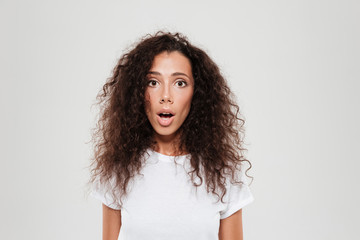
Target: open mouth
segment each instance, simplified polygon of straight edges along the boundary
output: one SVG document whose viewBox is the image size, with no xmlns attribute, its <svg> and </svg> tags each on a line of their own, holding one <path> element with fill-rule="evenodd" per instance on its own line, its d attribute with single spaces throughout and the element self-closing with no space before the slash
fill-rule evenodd
<svg viewBox="0 0 360 240">
<path fill-rule="evenodd" d="M 168 113 L 161 113 L 158 115 L 162 118 L 171 118 L 173 115 L 174 114 Z"/>
<path fill-rule="evenodd" d="M 165 112 L 166 113 L 161 113 L 157 114 L 158 118 L 157 116 L 158 123 L 163 127 L 167 127 L 170 126 L 174 119 L 174 114 L 169 113 Z"/>
</svg>

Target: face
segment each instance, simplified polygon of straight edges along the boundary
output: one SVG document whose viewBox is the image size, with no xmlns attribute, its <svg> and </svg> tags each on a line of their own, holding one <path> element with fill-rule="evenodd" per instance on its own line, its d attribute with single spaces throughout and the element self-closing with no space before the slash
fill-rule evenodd
<svg viewBox="0 0 360 240">
<path fill-rule="evenodd" d="M 148 85 L 145 92 L 146 108 L 146 114 L 155 132 L 156 137 L 165 137 L 168 139 L 172 139 L 176 137 L 181 126 L 189 113 L 194 89 L 194 78 L 193 80 L 191 65 L 189 59 L 177 51 L 167 53 L 169 52 L 164 52 L 156 55 L 147 76 Z"/>
</svg>

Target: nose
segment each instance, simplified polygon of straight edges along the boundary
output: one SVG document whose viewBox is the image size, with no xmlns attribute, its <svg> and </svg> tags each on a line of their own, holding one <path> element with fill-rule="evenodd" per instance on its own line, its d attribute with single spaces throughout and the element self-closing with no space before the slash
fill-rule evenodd
<svg viewBox="0 0 360 240">
<path fill-rule="evenodd" d="M 173 103 L 173 100 L 171 95 L 170 84 L 165 84 L 165 85 L 162 90 L 162 93 L 160 97 L 160 103 L 165 103 L 170 102 L 168 103 Z"/>
</svg>

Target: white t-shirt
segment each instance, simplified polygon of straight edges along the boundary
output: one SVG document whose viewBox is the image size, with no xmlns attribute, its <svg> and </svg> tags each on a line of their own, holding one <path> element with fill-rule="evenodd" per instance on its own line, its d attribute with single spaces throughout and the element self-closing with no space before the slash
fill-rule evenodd
<svg viewBox="0 0 360 240">
<path fill-rule="evenodd" d="M 122 224 L 119 236 L 119 240 L 140 240 L 144 239 L 149 240 L 178 240 L 218 240 L 218 235 L 220 220 L 228 217 L 245 206 L 253 201 L 253 197 L 247 185 L 234 185 L 227 181 L 227 191 L 224 197 L 225 204 L 218 200 L 218 197 L 206 192 L 205 181 L 201 186 L 197 187 L 193 186 L 190 177 L 187 173 L 191 170 L 190 166 L 190 154 L 175 157 L 178 164 L 174 164 L 174 157 L 161 154 L 152 150 L 148 149 L 149 155 L 144 154 L 145 164 L 141 172 L 143 175 L 136 176 L 127 197 L 123 199 L 123 206 L 120 208 L 119 201 L 112 198 L 110 193 L 105 193 L 105 189 L 99 183 L 94 184 L 92 195 L 106 205 L 113 209 L 121 209 L 121 217 Z M 246 183 L 245 177 L 241 176 L 242 181 Z M 197 178 L 195 182 L 200 183 L 200 179 Z"/>
</svg>

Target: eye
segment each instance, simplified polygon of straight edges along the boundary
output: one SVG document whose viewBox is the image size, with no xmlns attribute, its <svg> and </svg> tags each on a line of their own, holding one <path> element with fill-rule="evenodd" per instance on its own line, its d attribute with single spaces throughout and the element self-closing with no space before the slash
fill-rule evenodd
<svg viewBox="0 0 360 240">
<path fill-rule="evenodd" d="M 159 83 L 155 80 L 152 79 L 148 81 L 148 86 L 153 87 L 154 87 Z"/>
<path fill-rule="evenodd" d="M 174 84 L 177 85 L 179 87 L 185 87 L 187 84 L 187 82 L 183 80 L 179 80 L 181 81 L 178 81 Z"/>
</svg>

